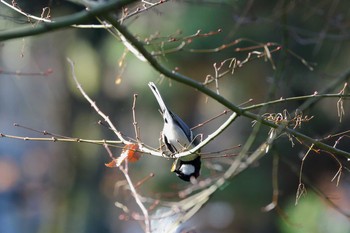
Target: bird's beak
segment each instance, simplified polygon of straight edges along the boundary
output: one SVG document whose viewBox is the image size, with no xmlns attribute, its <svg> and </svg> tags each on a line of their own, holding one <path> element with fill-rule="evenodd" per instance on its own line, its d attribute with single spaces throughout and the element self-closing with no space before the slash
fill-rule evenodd
<svg viewBox="0 0 350 233">
<path fill-rule="evenodd" d="M 179 164 L 179 159 L 177 158 L 173 163 L 171 168 L 171 172 L 175 172 L 178 168 Z"/>
</svg>

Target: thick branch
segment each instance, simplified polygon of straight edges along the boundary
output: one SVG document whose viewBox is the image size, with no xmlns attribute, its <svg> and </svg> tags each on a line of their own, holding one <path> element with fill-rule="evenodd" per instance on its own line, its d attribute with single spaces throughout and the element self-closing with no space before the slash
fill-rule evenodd
<svg viewBox="0 0 350 233">
<path fill-rule="evenodd" d="M 121 25 L 112 17 L 107 17 L 107 19 L 130 43 L 133 46 L 141 53 L 152 66 L 156 70 L 169 78 L 192 87 L 196 89 L 217 101 L 221 104 L 234 112 L 236 112 L 238 116 L 240 115 L 244 116 L 261 123 L 272 128 L 278 128 L 278 125 L 265 119 L 259 115 L 253 113 L 245 110 L 235 105 L 231 102 L 222 96 L 211 90 L 205 86 L 201 83 L 194 80 L 184 75 L 168 69 L 158 62 L 144 47 L 125 27 Z M 335 154 L 350 158 L 350 153 L 330 146 L 312 138 L 294 130 L 293 129 L 285 128 L 285 131 L 294 136 L 311 144 L 315 144 L 318 148 L 323 149 Z"/>
<path fill-rule="evenodd" d="M 115 11 L 131 3 L 136 2 L 136 0 L 113 0 L 105 3 L 101 4 L 95 6 L 90 9 L 79 12 L 68 16 L 64 16 L 59 18 L 54 21 L 50 22 L 43 22 L 39 24 L 34 27 L 32 25 L 24 27 L 11 30 L 7 30 L 0 32 L 0 41 L 3 41 L 11 39 L 19 38 L 41 34 L 64 28 L 73 25 L 85 23 L 94 18 L 102 15 L 110 11 Z"/>
</svg>

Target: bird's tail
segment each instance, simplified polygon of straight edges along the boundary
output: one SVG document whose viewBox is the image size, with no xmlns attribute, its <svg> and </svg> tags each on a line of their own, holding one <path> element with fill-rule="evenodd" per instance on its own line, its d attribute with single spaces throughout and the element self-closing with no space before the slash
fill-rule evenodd
<svg viewBox="0 0 350 233">
<path fill-rule="evenodd" d="M 148 85 L 152 91 L 160 107 L 163 114 L 168 112 L 168 110 L 158 90 L 156 86 L 153 82 L 149 82 Z"/>
</svg>

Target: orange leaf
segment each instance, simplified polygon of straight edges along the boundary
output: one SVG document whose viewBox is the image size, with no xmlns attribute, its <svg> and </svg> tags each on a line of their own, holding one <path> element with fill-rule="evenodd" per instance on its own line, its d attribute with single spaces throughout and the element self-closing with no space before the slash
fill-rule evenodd
<svg viewBox="0 0 350 233">
<path fill-rule="evenodd" d="M 110 161 L 112 162 L 106 163 L 105 162 L 105 166 L 111 168 L 117 167 L 117 164 L 115 160 Z"/>
<path fill-rule="evenodd" d="M 138 161 L 141 156 L 141 154 L 138 150 L 139 148 L 138 144 L 129 144 L 125 146 L 123 150 L 122 154 L 125 153 L 127 153 L 127 157 L 129 162 L 134 162 Z"/>
<path fill-rule="evenodd" d="M 121 165 L 122 162 L 126 159 L 128 159 L 128 162 L 134 162 L 138 161 L 141 156 L 141 154 L 138 150 L 139 148 L 138 144 L 129 144 L 125 145 L 121 154 L 116 160 L 116 165 L 117 167 Z"/>
</svg>

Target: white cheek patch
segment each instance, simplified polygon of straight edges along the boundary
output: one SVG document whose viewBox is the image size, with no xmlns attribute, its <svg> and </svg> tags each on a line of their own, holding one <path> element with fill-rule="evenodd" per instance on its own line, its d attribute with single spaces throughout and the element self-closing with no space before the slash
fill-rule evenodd
<svg viewBox="0 0 350 233">
<path fill-rule="evenodd" d="M 188 175 L 190 175 L 194 173 L 195 171 L 195 167 L 193 165 L 189 164 L 184 164 L 179 168 L 179 172 L 180 170 L 183 174 Z"/>
</svg>

